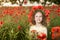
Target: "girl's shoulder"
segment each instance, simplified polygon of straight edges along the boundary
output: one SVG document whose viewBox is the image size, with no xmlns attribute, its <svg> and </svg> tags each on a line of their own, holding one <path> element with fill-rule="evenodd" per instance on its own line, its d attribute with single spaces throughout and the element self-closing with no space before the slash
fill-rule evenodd
<svg viewBox="0 0 60 40">
<path fill-rule="evenodd" d="M 39 28 L 42 28 L 44 30 L 45 29 L 46 31 L 47 27 L 43 25 Z"/>
<path fill-rule="evenodd" d="M 29 27 L 31 28 L 35 28 L 37 26 L 33 25 L 31 26 Z"/>
<path fill-rule="evenodd" d="M 36 26 L 37 25 L 34 25 L 30 26 L 30 28 L 35 28 Z M 41 28 L 47 29 L 47 27 L 42 25 Z"/>
<path fill-rule="evenodd" d="M 35 25 L 31 25 L 33 26 L 29 26 L 31 27 L 35 27 Z"/>
<path fill-rule="evenodd" d="M 33 25 L 31 26 L 30 27 L 31 30 L 36 29 L 35 25 Z"/>
<path fill-rule="evenodd" d="M 45 26 L 43 26 L 43 29 L 47 30 L 47 27 Z"/>
</svg>

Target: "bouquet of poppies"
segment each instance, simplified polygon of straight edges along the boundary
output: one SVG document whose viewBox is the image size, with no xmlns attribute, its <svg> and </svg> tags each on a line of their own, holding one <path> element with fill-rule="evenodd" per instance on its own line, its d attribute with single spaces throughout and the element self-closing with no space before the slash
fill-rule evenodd
<svg viewBox="0 0 60 40">
<path fill-rule="evenodd" d="M 32 35 L 32 39 L 35 40 L 42 40 L 46 38 L 46 34 L 42 33 L 38 34 L 40 33 L 35 30 L 33 30 L 31 31 Z"/>
</svg>

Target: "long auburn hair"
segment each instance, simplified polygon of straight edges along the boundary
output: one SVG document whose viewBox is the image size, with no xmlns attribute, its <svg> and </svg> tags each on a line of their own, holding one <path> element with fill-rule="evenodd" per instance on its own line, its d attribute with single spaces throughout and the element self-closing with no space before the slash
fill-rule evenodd
<svg viewBox="0 0 60 40">
<path fill-rule="evenodd" d="M 35 10 L 32 15 L 32 24 L 34 24 L 35 26 L 36 23 L 34 19 L 35 14 L 38 12 L 42 13 L 42 20 L 41 24 L 45 26 L 47 26 L 46 20 L 46 16 L 44 15 L 45 13 L 41 10 Z"/>
</svg>

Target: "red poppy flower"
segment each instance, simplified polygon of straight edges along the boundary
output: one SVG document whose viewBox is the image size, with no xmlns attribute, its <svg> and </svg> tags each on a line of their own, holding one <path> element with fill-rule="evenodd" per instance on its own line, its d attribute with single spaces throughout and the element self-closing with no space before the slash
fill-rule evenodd
<svg viewBox="0 0 60 40">
<path fill-rule="evenodd" d="M 1 21 L 0 20 L 0 24 L 3 24 L 5 22 Z"/>
<path fill-rule="evenodd" d="M 3 14 L 8 14 L 8 10 L 6 8 L 4 11 L 3 9 Z"/>
<path fill-rule="evenodd" d="M 21 26 L 18 26 L 19 31 L 21 28 Z"/>
<path fill-rule="evenodd" d="M 60 14 L 56 14 L 59 16 L 60 16 Z"/>
<path fill-rule="evenodd" d="M 29 11 L 31 12 L 28 14 L 28 21 L 31 22 L 32 14 L 33 16 L 33 11 Z"/>
<path fill-rule="evenodd" d="M 17 11 L 15 15 L 17 16 L 21 14 Z"/>
<path fill-rule="evenodd" d="M 51 32 L 54 33 L 56 31 L 55 28 L 52 28 Z"/>
<path fill-rule="evenodd" d="M 54 39 L 60 37 L 60 33 L 54 33 L 56 34 L 52 33 L 52 39 Z"/>
<path fill-rule="evenodd" d="M 33 12 L 32 10 L 28 15 L 28 19 L 29 18 L 32 16 Z"/>
<path fill-rule="evenodd" d="M 55 37 L 55 34 L 52 34 L 52 39 L 56 38 Z"/>
<path fill-rule="evenodd" d="M 38 6 L 33 6 L 32 9 L 36 10 L 37 8 L 38 10 Z"/>
<path fill-rule="evenodd" d="M 60 9 L 58 9 L 55 11 L 59 13 L 60 11 Z"/>
<path fill-rule="evenodd" d="M 8 10 L 8 13 L 9 15 L 13 15 L 14 11 L 15 10 Z"/>
<path fill-rule="evenodd" d="M 59 34 L 60 30 L 60 26 L 57 26 L 56 28 L 56 32 L 58 32 Z"/>
<path fill-rule="evenodd" d="M 53 39 L 60 36 L 59 33 L 60 35 L 60 26 L 57 26 L 53 27 L 51 31 L 52 33 L 52 39 Z"/>
<path fill-rule="evenodd" d="M 38 8 L 43 10 L 45 8 L 42 6 L 38 6 Z"/>
<path fill-rule="evenodd" d="M 5 23 L 3 21 L 0 21 L 0 26 L 1 26 Z"/>
<path fill-rule="evenodd" d="M 60 32 L 60 26 L 55 26 L 57 27 L 53 27 L 51 31 L 52 31 L 52 33 L 56 32 Z"/>
<path fill-rule="evenodd" d="M 45 16 L 48 16 L 50 14 L 50 10 L 47 10 L 46 8 L 45 12 Z"/>
<path fill-rule="evenodd" d="M 58 6 L 54 5 L 50 8 L 58 8 L 56 7 Z"/>
<path fill-rule="evenodd" d="M 46 38 L 46 34 L 43 33 L 39 35 L 38 34 L 37 38 L 42 39 Z"/>
<path fill-rule="evenodd" d="M 18 7 L 14 7 L 13 11 L 14 10 L 18 10 L 20 8 Z"/>
</svg>

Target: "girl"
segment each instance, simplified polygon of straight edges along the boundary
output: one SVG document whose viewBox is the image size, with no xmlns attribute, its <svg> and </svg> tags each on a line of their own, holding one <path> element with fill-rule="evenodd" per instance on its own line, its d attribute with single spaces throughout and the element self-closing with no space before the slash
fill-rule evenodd
<svg viewBox="0 0 60 40">
<path fill-rule="evenodd" d="M 36 39 L 35 40 L 38 40 L 38 39 L 40 40 L 41 39 L 41 40 L 47 40 L 47 28 L 46 28 L 46 18 L 45 15 L 43 14 L 44 12 L 42 10 L 35 10 L 35 12 L 33 13 L 33 16 L 32 16 L 32 24 L 35 24 L 30 27 L 30 32 L 29 33 L 30 33 L 30 35 L 33 35 L 34 36 L 34 34 L 36 35 L 37 34 Z M 34 34 L 33 33 L 34 33 Z"/>
</svg>

